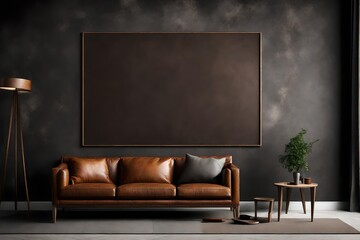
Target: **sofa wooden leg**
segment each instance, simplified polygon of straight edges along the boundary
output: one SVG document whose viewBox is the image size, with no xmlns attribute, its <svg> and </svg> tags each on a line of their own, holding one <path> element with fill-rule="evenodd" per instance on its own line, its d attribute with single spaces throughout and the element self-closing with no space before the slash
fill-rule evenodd
<svg viewBox="0 0 360 240">
<path fill-rule="evenodd" d="M 234 218 L 238 218 L 239 216 L 239 206 L 235 206 L 237 207 L 232 207 L 233 212 L 233 216 Z"/>
<path fill-rule="evenodd" d="M 57 208 L 54 204 L 52 207 L 52 219 L 53 223 L 56 223 L 57 213 Z"/>
</svg>

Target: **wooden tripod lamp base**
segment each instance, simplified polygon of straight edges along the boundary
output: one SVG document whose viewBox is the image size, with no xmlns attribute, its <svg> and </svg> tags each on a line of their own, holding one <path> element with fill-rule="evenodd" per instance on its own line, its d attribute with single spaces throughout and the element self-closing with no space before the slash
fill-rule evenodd
<svg viewBox="0 0 360 240">
<path fill-rule="evenodd" d="M 24 181 L 28 212 L 30 210 L 30 206 L 29 199 L 27 179 L 25 157 L 24 150 L 24 146 L 21 121 L 20 112 L 19 96 L 19 92 L 31 92 L 32 87 L 31 80 L 20 78 L 5 78 L 0 83 L 0 89 L 13 91 L 13 97 L 10 116 L 8 133 L 4 163 L 3 174 L 3 178 L 1 183 L 0 196 L 0 205 L 2 200 L 4 192 L 7 169 L 7 165 L 9 156 L 9 151 L 12 133 L 14 138 L 13 142 L 14 144 L 14 165 L 15 187 L 15 211 L 18 208 L 17 204 L 18 200 L 18 147 L 20 143 L 22 169 Z"/>
</svg>

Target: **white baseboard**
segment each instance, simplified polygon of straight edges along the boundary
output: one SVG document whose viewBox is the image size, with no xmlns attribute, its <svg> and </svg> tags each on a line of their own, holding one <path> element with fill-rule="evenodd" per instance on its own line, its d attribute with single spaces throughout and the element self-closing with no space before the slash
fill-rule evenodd
<svg viewBox="0 0 360 240">
<path fill-rule="evenodd" d="M 338 210 L 347 210 L 349 206 L 349 202 L 337 201 L 319 201 L 315 203 L 315 208 L 317 211 L 321 210 L 325 211 Z M 30 206 L 31 210 L 41 211 L 42 210 L 47 211 L 51 210 L 52 205 L 50 201 L 31 201 Z M 254 203 L 251 201 L 241 201 L 240 206 L 241 212 L 254 211 Z M 14 202 L 5 201 L 0 204 L 0 210 L 14 210 Z M 301 201 L 291 201 L 290 204 L 289 209 L 294 210 L 302 211 L 302 205 Z M 27 210 L 27 203 L 23 201 L 18 202 L 18 210 Z M 267 209 L 269 204 L 265 203 L 259 203 L 258 208 L 261 209 Z M 307 209 L 311 208 L 310 202 L 307 200 L 306 205 Z M 278 211 L 277 210 L 278 203 L 276 201 L 274 205 L 274 210 Z M 285 207 L 285 201 L 283 204 L 283 210 Z M 183 209 L 189 209 L 188 207 Z M 212 209 L 210 208 L 204 208 L 207 209 Z"/>
<path fill-rule="evenodd" d="M 326 211 L 337 210 L 348 210 L 349 208 L 349 204 L 348 202 L 338 201 L 317 201 L 319 202 L 315 202 L 315 209 L 318 210 Z M 240 202 L 240 207 L 241 211 L 254 211 L 254 202 L 250 201 L 243 201 L 245 202 Z M 301 201 L 291 201 L 289 207 L 289 209 L 297 211 L 301 211 L 303 210 L 302 203 Z M 258 206 L 259 209 L 268 209 L 268 203 L 259 203 Z M 306 201 L 306 207 L 307 209 L 311 209 L 311 205 L 310 201 Z M 278 203 L 279 202 L 275 201 L 274 206 L 274 210 L 276 210 L 277 212 L 278 207 Z M 283 211 L 285 208 L 285 200 L 283 203 Z"/>
</svg>

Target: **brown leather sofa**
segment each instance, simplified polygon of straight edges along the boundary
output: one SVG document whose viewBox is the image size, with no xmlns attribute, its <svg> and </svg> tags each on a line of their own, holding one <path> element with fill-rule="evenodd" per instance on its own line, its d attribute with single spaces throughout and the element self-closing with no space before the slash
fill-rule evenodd
<svg viewBox="0 0 360 240">
<path fill-rule="evenodd" d="M 52 190 L 53 222 L 56 223 L 57 208 L 64 208 L 97 207 L 101 208 L 120 207 L 126 208 L 143 207 L 150 207 L 154 208 L 167 207 L 229 207 L 233 212 L 234 217 L 238 217 L 239 211 L 240 189 L 240 169 L 233 164 L 231 156 L 215 156 L 216 160 L 225 157 L 225 163 L 215 183 L 199 183 L 199 182 L 179 184 L 178 180 L 184 168 L 186 161 L 185 157 L 70 157 L 62 157 L 60 165 L 52 169 Z"/>
</svg>

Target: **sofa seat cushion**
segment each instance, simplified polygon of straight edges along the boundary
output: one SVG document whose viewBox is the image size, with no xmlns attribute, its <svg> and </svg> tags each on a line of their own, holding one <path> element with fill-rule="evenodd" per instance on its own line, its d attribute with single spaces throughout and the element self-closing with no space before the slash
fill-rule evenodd
<svg viewBox="0 0 360 240">
<path fill-rule="evenodd" d="M 172 199 L 176 197 L 176 188 L 174 185 L 167 183 L 128 183 L 130 184 L 125 184 L 117 187 L 116 196 L 120 199 Z"/>
<path fill-rule="evenodd" d="M 231 197 L 231 189 L 227 187 L 220 185 L 216 184 L 204 183 L 192 183 L 188 184 L 182 184 L 177 187 L 177 197 L 181 199 L 230 199 Z"/>
<path fill-rule="evenodd" d="M 116 186 L 114 184 L 110 183 L 81 183 L 77 184 L 69 185 L 64 188 L 60 190 L 60 198 L 65 199 L 85 199 L 83 200 L 92 199 L 114 199 L 115 197 Z"/>
</svg>

